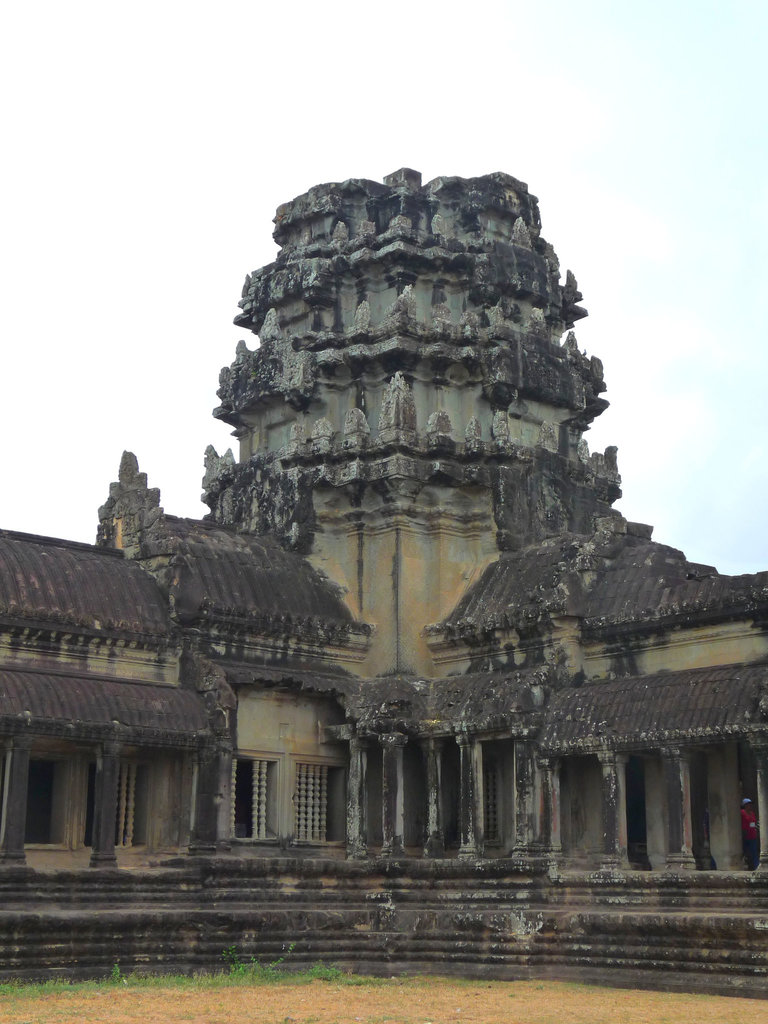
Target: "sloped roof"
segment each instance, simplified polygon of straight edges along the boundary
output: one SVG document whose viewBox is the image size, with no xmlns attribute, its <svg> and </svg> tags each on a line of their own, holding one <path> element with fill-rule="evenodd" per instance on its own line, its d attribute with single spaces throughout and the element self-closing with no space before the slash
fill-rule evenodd
<svg viewBox="0 0 768 1024">
<path fill-rule="evenodd" d="M 587 626 L 634 621 L 644 618 L 658 619 L 682 613 L 715 611 L 726 614 L 732 608 L 742 615 L 749 606 L 768 602 L 768 572 L 738 576 L 721 575 L 713 568 L 689 563 L 681 551 L 650 541 L 627 537 L 604 568 L 585 600 L 583 614 Z"/>
<path fill-rule="evenodd" d="M 196 693 L 176 687 L 154 685 L 62 673 L 46 673 L 0 669 L 0 729 L 18 732 L 21 721 L 33 732 L 62 734 L 75 737 L 104 732 L 147 741 L 152 738 L 168 743 L 190 743 L 197 733 L 208 731 L 208 721 L 201 701 Z"/>
<path fill-rule="evenodd" d="M 456 635 L 533 624 L 547 614 L 567 614 L 581 617 L 586 631 L 593 631 L 623 624 L 656 623 L 666 618 L 692 614 L 743 617 L 758 609 L 768 612 L 768 572 L 738 576 L 721 575 L 712 567 L 688 562 L 683 552 L 629 532 L 593 538 L 564 534 L 518 552 L 505 553 L 487 568 L 441 624 L 430 631 Z"/>
<path fill-rule="evenodd" d="M 314 620 L 336 624 L 352 624 L 353 616 L 341 598 L 339 589 L 319 573 L 300 555 L 285 551 L 273 537 L 237 533 L 230 529 L 200 521 L 166 516 L 163 533 L 171 542 L 174 553 L 169 589 L 177 615 L 182 622 L 191 622 L 202 617 L 244 621 L 257 619 Z"/>
<path fill-rule="evenodd" d="M 0 615 L 43 623 L 56 623 L 101 629 L 153 634 L 167 633 L 168 611 L 162 596 L 154 581 L 135 564 L 123 558 L 122 553 L 73 542 L 0 530 Z"/>
<path fill-rule="evenodd" d="M 556 752 L 627 746 L 650 748 L 669 743 L 704 741 L 745 734 L 757 730 L 768 732 L 768 663 L 733 665 L 665 672 L 566 689 L 553 695 L 546 709 L 540 741 L 543 748 Z"/>
<path fill-rule="evenodd" d="M 518 624 L 521 619 L 537 619 L 542 609 L 566 608 L 573 604 L 580 587 L 578 580 L 573 577 L 573 562 L 579 551 L 575 536 L 564 535 L 554 540 L 519 552 L 507 553 L 486 568 L 480 577 L 461 599 L 439 628 L 447 632 L 458 631 L 464 626 L 487 629 L 500 628 Z"/>
</svg>

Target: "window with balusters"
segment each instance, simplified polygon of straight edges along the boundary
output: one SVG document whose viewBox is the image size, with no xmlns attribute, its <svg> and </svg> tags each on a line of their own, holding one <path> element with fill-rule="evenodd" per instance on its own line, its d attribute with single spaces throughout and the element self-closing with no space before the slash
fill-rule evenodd
<svg viewBox="0 0 768 1024">
<path fill-rule="evenodd" d="M 295 766 L 294 815 L 294 841 L 302 843 L 321 843 L 343 841 L 345 832 L 345 773 L 343 767 L 328 764 L 297 762 Z"/>
<path fill-rule="evenodd" d="M 119 767 L 118 788 L 118 802 L 116 818 L 115 842 L 117 848 L 128 848 L 146 843 L 146 793 L 147 787 L 145 766 L 131 762 L 121 762 Z"/>
<path fill-rule="evenodd" d="M 278 761 L 265 758 L 248 758 L 239 757 L 233 758 L 232 771 L 231 834 L 233 838 L 244 838 L 256 840 L 266 840 L 275 838 L 277 834 L 276 819 L 276 798 Z"/>
</svg>

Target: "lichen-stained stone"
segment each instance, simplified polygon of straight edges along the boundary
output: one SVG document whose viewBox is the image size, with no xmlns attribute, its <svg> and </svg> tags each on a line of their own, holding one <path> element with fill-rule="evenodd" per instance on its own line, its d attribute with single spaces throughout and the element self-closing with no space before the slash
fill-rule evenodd
<svg viewBox="0 0 768 1024">
<path fill-rule="evenodd" d="M 357 179 L 319 185 L 277 209 L 277 259 L 246 277 L 236 323 L 259 341 L 238 343 L 232 364 L 220 371 L 217 417 L 232 426 L 239 451 L 205 451 L 203 489 L 209 514 L 201 521 L 170 516 L 129 451 L 99 513 L 98 547 L 0 532 L 0 861 L 2 970 L 38 973 L 157 962 L 156 935 L 166 935 L 168 963 L 186 970 L 220 966 L 221 949 L 246 941 L 243 952 L 273 958 L 291 941 L 302 964 L 324 957 L 373 971 L 416 963 L 476 972 L 548 972 L 600 979 L 761 992 L 767 976 L 768 829 L 762 829 L 762 868 L 744 871 L 739 813 L 744 798 L 768 815 L 768 572 L 729 578 L 652 538 L 652 528 L 614 510 L 621 486 L 616 447 L 591 453 L 584 434 L 606 407 L 603 362 L 582 351 L 572 325 L 586 315 L 577 281 L 542 235 L 538 201 L 509 174 L 423 179 L 404 167 L 379 182 Z M 119 914 L 107 914 L 79 876 L 87 862 L 98 868 L 98 892 Z M 72 869 L 39 876 L 34 867 Z"/>
</svg>

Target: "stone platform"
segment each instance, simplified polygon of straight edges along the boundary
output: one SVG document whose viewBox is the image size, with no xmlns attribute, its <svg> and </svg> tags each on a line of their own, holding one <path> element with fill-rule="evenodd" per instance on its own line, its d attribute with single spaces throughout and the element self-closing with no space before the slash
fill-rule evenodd
<svg viewBox="0 0 768 1024">
<path fill-rule="evenodd" d="M 351 861 L 220 857 L 140 870 L 41 871 L 5 867 L 0 872 L 0 978 L 105 977 L 117 962 L 123 972 L 184 973 L 224 970 L 223 950 L 234 945 L 243 961 L 272 962 L 284 957 L 287 968 L 322 962 L 371 974 L 428 973 L 513 979 L 543 977 L 625 986 L 764 997 L 768 991 L 768 873 L 700 872 L 662 875 L 649 872 L 547 873 L 504 859 L 472 864 L 451 860 Z"/>
</svg>

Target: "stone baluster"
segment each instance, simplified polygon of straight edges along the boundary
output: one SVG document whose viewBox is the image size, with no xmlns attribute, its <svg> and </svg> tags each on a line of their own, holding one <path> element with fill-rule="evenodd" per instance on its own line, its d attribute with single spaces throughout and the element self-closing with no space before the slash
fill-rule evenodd
<svg viewBox="0 0 768 1024">
<path fill-rule="evenodd" d="M 5 752 L 4 790 L 2 796 L 2 818 L 0 824 L 0 861 L 23 864 L 25 860 L 24 842 L 26 826 L 27 795 L 31 739 L 27 736 L 18 736 L 13 738 L 11 745 Z"/>
<path fill-rule="evenodd" d="M 456 733 L 456 739 L 459 746 L 460 760 L 459 815 L 460 846 L 458 853 L 459 857 L 481 857 L 483 850 L 483 799 L 481 757 L 481 744 L 466 731 Z"/>
<path fill-rule="evenodd" d="M 347 796 L 346 842 L 347 857 L 351 859 L 364 859 L 367 855 L 367 804 L 366 785 L 367 763 L 367 742 L 359 736 L 351 736 L 349 743 L 349 766 Z"/>
<path fill-rule="evenodd" d="M 695 868 L 695 860 L 692 853 L 692 823 L 690 789 L 690 767 L 688 757 L 677 748 L 662 750 L 662 758 L 668 825 L 666 865 L 670 868 L 687 870 Z"/>
<path fill-rule="evenodd" d="M 382 751 L 382 856 L 402 856 L 404 849 L 403 749 L 408 737 L 404 735 L 397 732 L 380 736 Z"/>
<path fill-rule="evenodd" d="M 602 782 L 601 791 L 603 846 L 601 853 L 601 866 L 607 868 L 628 867 L 627 848 L 626 781 L 625 777 L 626 757 L 613 751 L 599 751 L 598 756 L 602 772 Z"/>
<path fill-rule="evenodd" d="M 423 741 L 423 752 L 425 761 L 427 793 L 427 822 L 424 852 L 425 857 L 442 857 L 445 852 L 442 806 L 442 750 L 444 741 L 441 739 L 429 738 Z"/>
<path fill-rule="evenodd" d="M 120 775 L 120 765 L 119 761 L 121 746 L 117 740 L 109 740 L 103 744 L 96 761 L 92 839 L 91 867 L 116 866 L 117 862 L 115 850 L 116 844 L 116 830 Z"/>
</svg>

